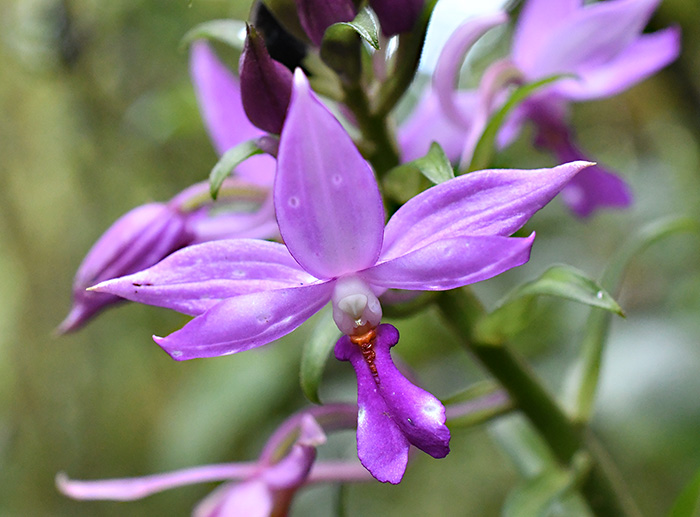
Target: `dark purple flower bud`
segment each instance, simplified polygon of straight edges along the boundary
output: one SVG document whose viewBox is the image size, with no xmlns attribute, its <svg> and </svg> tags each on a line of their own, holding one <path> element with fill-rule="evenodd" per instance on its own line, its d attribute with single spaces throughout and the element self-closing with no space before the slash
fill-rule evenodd
<svg viewBox="0 0 700 517">
<path fill-rule="evenodd" d="M 283 126 L 291 94 L 293 75 L 284 65 L 273 60 L 266 49 L 264 39 L 250 24 L 247 28 L 247 38 L 240 66 L 241 95 L 244 109 L 249 120 L 257 127 L 274 134 L 279 134 Z"/>
<path fill-rule="evenodd" d="M 424 0 L 370 0 L 370 5 L 376 14 L 380 22 L 382 33 L 388 37 L 398 34 L 411 31 L 414 27 L 420 15 L 424 5 Z"/>
<path fill-rule="evenodd" d="M 390 350 L 398 341 L 400 335 L 395 327 L 383 324 L 363 336 L 343 337 L 336 343 L 335 354 L 338 360 L 350 361 L 356 372 L 358 387 L 358 415 L 357 438 L 358 456 L 361 462 L 377 480 L 397 484 L 403 476 L 408 460 L 409 444 L 413 445 L 436 458 L 445 457 L 449 451 L 450 432 L 445 424 L 445 409 L 439 400 L 426 391 L 414 385 L 401 374 L 392 361 Z"/>
<path fill-rule="evenodd" d="M 153 265 L 169 254 L 183 246 L 190 240 L 184 215 L 167 204 L 161 203 L 151 203 L 133 209 L 115 222 L 94 245 L 79 267 L 73 282 L 73 305 L 69 314 L 58 328 L 58 332 L 63 333 L 75 330 L 106 306 L 123 300 L 118 296 L 85 290 L 90 287 L 105 280 L 136 272 Z"/>
<path fill-rule="evenodd" d="M 311 41 L 318 46 L 320 46 L 323 36 L 327 28 L 334 23 L 352 21 L 358 12 L 352 0 L 296 0 L 299 19 L 301 24 Z"/>
</svg>

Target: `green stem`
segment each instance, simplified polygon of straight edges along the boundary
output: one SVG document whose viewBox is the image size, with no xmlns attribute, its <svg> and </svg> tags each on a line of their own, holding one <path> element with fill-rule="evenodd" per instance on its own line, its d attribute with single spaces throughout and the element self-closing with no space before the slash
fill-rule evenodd
<svg viewBox="0 0 700 517">
<path fill-rule="evenodd" d="M 481 304 L 467 288 L 445 292 L 438 298 L 437 305 L 453 329 L 460 335 L 462 343 L 505 388 L 516 408 L 522 411 L 549 446 L 558 461 L 568 466 L 577 452 L 584 449 L 590 456 L 592 460 L 590 473 L 581 484 L 581 492 L 596 515 L 615 517 L 640 515 L 609 458 L 590 431 L 573 423 L 551 394 L 546 390 L 527 363 L 503 343 L 482 343 L 474 333 L 475 322 L 484 313 Z"/>
<path fill-rule="evenodd" d="M 399 164 L 400 160 L 395 138 L 389 126 L 386 116 L 381 114 L 376 114 L 371 111 L 369 100 L 365 91 L 358 83 L 350 85 L 344 85 L 345 103 L 352 112 L 362 135 L 361 149 L 366 158 L 370 161 L 378 177 L 382 177 L 388 171 Z"/>
</svg>

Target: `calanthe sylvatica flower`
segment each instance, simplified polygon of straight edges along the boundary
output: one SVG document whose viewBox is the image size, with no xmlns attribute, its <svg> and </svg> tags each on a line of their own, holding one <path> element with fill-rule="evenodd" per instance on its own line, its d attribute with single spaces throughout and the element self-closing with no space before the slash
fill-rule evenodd
<svg viewBox="0 0 700 517">
<path fill-rule="evenodd" d="M 456 80 L 465 54 L 479 33 L 479 22 L 468 21 L 455 32 L 441 54 L 433 81 L 445 118 L 462 127 L 465 141 L 462 156 L 463 167 L 468 165 L 479 137 L 491 115 L 503 102 L 505 86 L 532 82 L 561 75 L 559 79 L 542 88 L 515 110 L 499 135 L 499 145 L 506 145 L 517 135 L 523 122 L 530 121 L 535 125 L 535 145 L 552 151 L 561 161 L 582 160 L 584 155 L 573 141 L 574 135 L 567 122 L 569 103 L 612 96 L 623 91 L 653 74 L 675 59 L 680 51 L 679 32 L 675 27 L 648 34 L 641 32 L 661 0 L 614 0 L 583 5 L 581 0 L 527 0 L 516 25 L 510 57 L 493 63 L 484 74 L 473 105 L 462 106 L 460 100 L 464 95 L 455 91 Z M 585 217 L 601 207 L 625 207 L 631 203 L 629 188 L 619 177 L 598 166 L 593 166 L 575 178 L 562 192 L 562 198 L 575 214 Z"/>
<path fill-rule="evenodd" d="M 56 480 L 57 486 L 62 493 L 72 498 L 82 500 L 111 500 L 124 501 L 140 499 L 158 492 L 190 484 L 220 481 L 227 481 L 197 505 L 193 512 L 194 517 L 269 517 L 287 514 L 297 491 L 305 485 L 332 482 L 357 482 L 371 479 L 365 470 L 355 461 L 340 461 L 316 462 L 316 448 L 326 442 L 326 435 L 315 418 L 323 419 L 325 427 L 331 430 L 353 427 L 353 421 L 356 416 L 356 407 L 345 404 L 333 404 L 298 413 L 286 420 L 270 438 L 257 461 L 252 462 L 209 465 L 137 478 L 112 479 L 92 481 L 70 480 L 63 474 L 59 474 Z"/>
<path fill-rule="evenodd" d="M 210 198 L 208 182 L 199 183 L 188 188 L 166 203 L 149 203 L 133 209 L 117 220 L 95 243 L 84 258 L 75 275 L 72 289 L 73 301 L 71 311 L 57 329 L 59 333 L 74 332 L 107 307 L 124 300 L 118 296 L 86 290 L 96 283 L 136 272 L 152 266 L 176 250 L 188 245 L 219 239 L 239 237 L 254 238 L 272 238 L 278 236 L 278 230 L 271 204 L 265 200 L 267 193 L 259 187 L 236 180 L 228 180 L 222 190 L 234 192 L 227 201 L 237 201 L 261 206 L 253 212 L 229 210 L 211 213 L 212 208 L 223 203 L 213 203 Z"/>
<path fill-rule="evenodd" d="M 508 237 L 557 194 L 564 185 L 589 163 L 577 162 L 550 169 L 481 171 L 447 181 L 420 194 L 401 207 L 385 226 L 382 200 L 374 175 L 341 125 L 312 92 L 302 70 L 297 70 L 288 114 L 281 136 L 274 192 L 275 211 L 284 244 L 247 239 L 216 241 L 186 248 L 145 271 L 96 285 L 95 290 L 197 316 L 183 328 L 166 337 L 153 339 L 176 360 L 232 354 L 269 343 L 295 329 L 330 301 L 336 325 L 354 343 L 380 351 L 370 368 L 377 371 L 377 379 L 395 383 L 397 373 L 389 365 L 388 349 L 399 337 L 379 327 L 382 314 L 378 296 L 387 289 L 446 290 L 486 279 L 527 261 L 535 234 L 525 238 Z M 447 453 L 444 410 L 436 399 L 416 395 L 403 406 L 418 412 L 408 418 L 426 440 L 405 439 L 438 457 Z M 365 465 L 380 479 L 397 482 L 397 470 L 386 473 L 368 461 Z M 368 421 L 381 423 L 370 427 L 383 434 L 382 415 L 373 415 Z M 405 417 L 405 411 L 394 406 L 395 398 L 383 401 Z M 378 411 L 380 404 L 369 404 L 367 411 Z M 392 458 L 392 470 L 404 460 Z M 430 412 L 432 421 L 420 416 Z"/>
</svg>

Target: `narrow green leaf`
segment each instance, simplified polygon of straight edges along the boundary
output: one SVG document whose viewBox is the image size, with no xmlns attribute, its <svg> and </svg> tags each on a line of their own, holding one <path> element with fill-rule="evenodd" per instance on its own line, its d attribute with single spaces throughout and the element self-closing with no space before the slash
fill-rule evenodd
<svg viewBox="0 0 700 517">
<path fill-rule="evenodd" d="M 428 153 L 423 157 L 411 162 L 425 176 L 434 184 L 438 184 L 448 180 L 454 178 L 454 171 L 450 163 L 441 146 L 437 142 L 432 142 Z"/>
<path fill-rule="evenodd" d="M 317 322 L 308 341 L 304 345 L 301 361 L 300 376 L 301 387 L 306 397 L 313 403 L 322 404 L 318 395 L 318 390 L 328 357 L 336 342 L 340 338 L 341 334 L 334 322 L 331 307 L 326 307 L 321 312 Z"/>
<path fill-rule="evenodd" d="M 224 153 L 212 170 L 209 177 L 211 198 L 216 199 L 219 191 L 224 181 L 240 163 L 253 156 L 263 153 L 258 144 L 258 139 L 253 139 L 241 143 Z"/>
<path fill-rule="evenodd" d="M 558 74 L 519 87 L 514 90 L 504 105 L 491 117 L 482 134 L 474 150 L 471 162 L 467 171 L 473 171 L 485 169 L 491 165 L 495 151 L 496 138 L 498 133 L 510 112 L 540 89 L 564 77 L 569 77 L 569 74 Z"/>
<path fill-rule="evenodd" d="M 360 36 L 363 39 L 375 49 L 379 49 L 379 40 L 378 36 L 379 28 L 378 23 L 373 12 L 366 7 L 365 7 L 360 10 L 355 19 L 349 22 L 340 22 L 339 25 L 345 25 L 350 27 L 356 31 Z"/>
<path fill-rule="evenodd" d="M 565 399 L 573 418 L 581 422 L 587 422 L 592 412 L 599 379 L 603 354 L 611 321 L 610 314 L 602 311 L 592 311 L 589 316 L 585 325 L 585 332 L 580 354 L 569 375 L 565 392 Z M 685 217 L 672 217 L 653 222 L 643 228 L 624 245 L 613 259 L 602 276 L 601 285 L 614 293 L 618 293 L 626 269 L 632 259 L 653 244 L 666 237 L 680 232 L 691 232 L 700 233 L 700 221 Z"/>
<path fill-rule="evenodd" d="M 551 469 L 538 476 L 527 480 L 518 486 L 510 493 L 505 502 L 502 514 L 505 517 L 545 517 L 552 505 L 565 496 L 572 486 L 572 473 L 558 469 Z"/>
<path fill-rule="evenodd" d="M 482 336 L 497 337 L 505 337 L 515 334 L 528 324 L 533 310 L 535 297 L 543 295 L 555 296 L 612 312 L 624 316 L 623 312 L 619 305 L 602 287 L 579 270 L 568 265 L 556 265 L 551 267 L 535 280 L 523 284 L 512 291 L 498 304 L 496 309 L 484 318 L 479 324 L 479 332 Z"/>
<path fill-rule="evenodd" d="M 686 485 L 675 502 L 668 516 L 669 517 L 700 517 L 700 470 L 691 481 L 691 482 Z"/>
<path fill-rule="evenodd" d="M 186 48 L 194 41 L 200 39 L 206 39 L 219 41 L 228 45 L 242 52 L 245 42 L 246 26 L 244 21 L 229 19 L 221 19 L 219 20 L 213 20 L 202 23 L 196 26 L 187 32 L 182 39 L 180 44 L 182 48 Z"/>
</svg>

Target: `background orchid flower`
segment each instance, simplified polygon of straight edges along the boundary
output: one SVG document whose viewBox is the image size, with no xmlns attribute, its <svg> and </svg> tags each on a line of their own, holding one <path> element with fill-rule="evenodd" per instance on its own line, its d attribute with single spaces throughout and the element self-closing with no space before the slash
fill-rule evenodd
<svg viewBox="0 0 700 517">
<path fill-rule="evenodd" d="M 232 210 L 211 214 L 210 209 L 214 204 L 209 196 L 209 186 L 207 182 L 196 184 L 184 190 L 167 203 L 151 203 L 134 208 L 116 221 L 96 242 L 84 258 L 75 275 L 72 289 L 73 303 L 69 314 L 59 326 L 57 332 L 64 333 L 77 330 L 105 308 L 124 300 L 118 296 L 86 290 L 95 283 L 133 273 L 154 265 L 174 251 L 191 244 L 218 239 L 240 237 L 273 238 L 279 234 L 270 202 L 264 202 L 265 191 L 254 185 L 249 185 L 236 180 L 229 180 L 224 190 L 234 190 L 239 193 L 235 199 L 263 206 L 252 213 Z M 205 201 L 190 206 L 197 199 Z"/>
<path fill-rule="evenodd" d="M 249 517 L 269 517 L 275 515 L 286 515 L 297 490 L 305 485 L 326 482 L 347 482 L 366 481 L 371 479 L 365 470 L 356 462 L 342 461 L 316 462 L 316 448 L 326 442 L 326 435 L 316 419 L 322 419 L 329 429 L 340 429 L 354 426 L 356 407 L 346 404 L 332 404 L 304 411 L 287 419 L 269 439 L 259 459 L 255 462 L 209 465 L 138 478 L 112 479 L 96 481 L 84 481 L 72 480 L 61 474 L 57 475 L 56 483 L 59 490 L 71 498 L 83 500 L 136 500 L 158 492 L 190 484 L 217 481 L 227 481 L 201 502 L 194 510 L 193 515 L 199 517 L 244 516 Z"/>
<path fill-rule="evenodd" d="M 485 73 L 479 88 L 477 108 L 471 113 L 459 108 L 454 88 L 464 56 L 474 39 L 475 21 L 469 21 L 457 30 L 443 51 L 435 73 L 434 82 L 445 116 L 455 118 L 455 114 L 464 120 L 465 144 L 462 156 L 463 167 L 468 165 L 477 142 L 491 112 L 498 107 L 503 87 L 513 83 L 532 82 L 562 74 L 574 76 L 557 80 L 523 103 L 513 114 L 499 136 L 499 145 L 506 145 L 518 134 L 522 122 L 529 120 L 536 125 L 536 145 L 552 152 L 562 161 L 586 159 L 573 140 L 573 131 L 567 124 L 569 102 L 607 97 L 621 92 L 653 74 L 675 59 L 680 51 L 680 32 L 673 27 L 651 34 L 641 34 L 644 27 L 661 0 L 614 0 L 584 5 L 578 0 L 555 2 L 548 0 L 527 0 L 515 28 L 511 56 L 507 59 L 493 63 Z M 586 217 L 601 207 L 626 207 L 632 200 L 628 186 L 617 176 L 598 166 L 593 166 L 572 180 L 562 195 L 565 202 L 576 215 Z"/>
<path fill-rule="evenodd" d="M 378 325 L 382 314 L 376 295 L 389 288 L 416 290 L 446 290 L 486 279 L 527 261 L 534 236 L 523 238 L 508 237 L 557 194 L 570 179 L 590 164 L 577 162 L 550 169 L 482 171 L 447 181 L 416 196 L 395 213 L 385 228 L 381 196 L 371 170 L 341 125 L 314 96 L 303 73 L 297 70 L 289 113 L 281 136 L 274 203 L 283 244 L 245 239 L 219 241 L 188 247 L 145 271 L 99 284 L 93 289 L 148 304 L 168 307 L 197 317 L 180 330 L 155 341 L 177 360 L 230 354 L 264 345 L 292 331 L 331 300 L 336 324 L 345 335 L 359 335 Z"/>
<path fill-rule="evenodd" d="M 220 155 L 244 141 L 267 134 L 253 125 L 249 120 L 243 106 L 240 81 L 219 59 L 209 45 L 203 41 L 196 41 L 191 45 L 190 64 L 190 72 L 201 114 L 216 151 Z M 235 173 L 239 178 L 270 188 L 274 179 L 275 161 L 270 155 L 262 154 L 251 157 L 236 167 Z"/>
</svg>

